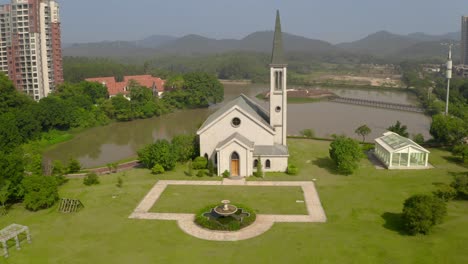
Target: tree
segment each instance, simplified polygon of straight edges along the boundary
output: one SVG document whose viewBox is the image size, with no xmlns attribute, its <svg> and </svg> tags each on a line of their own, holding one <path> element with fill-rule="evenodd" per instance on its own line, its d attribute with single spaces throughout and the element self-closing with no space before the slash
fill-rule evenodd
<svg viewBox="0 0 468 264">
<path fill-rule="evenodd" d="M 363 155 L 359 143 L 355 140 L 343 136 L 339 136 L 331 143 L 329 152 L 331 158 L 335 163 L 339 172 L 348 175 L 353 173 L 359 166 L 359 162 Z"/>
<path fill-rule="evenodd" d="M 212 160 L 210 158 L 208 161 L 207 168 L 208 172 L 207 175 L 209 176 L 213 176 L 215 173 L 215 168 Z"/>
<path fill-rule="evenodd" d="M 468 163 L 468 144 L 459 144 L 454 147 L 452 151 L 453 155 L 457 157 L 460 157 L 461 161 L 465 163 Z"/>
<path fill-rule="evenodd" d="M 363 144 L 365 141 L 365 137 L 371 133 L 372 131 L 367 125 L 363 125 L 359 127 L 355 130 L 355 133 L 361 136 L 362 136 L 363 139 L 362 140 Z"/>
<path fill-rule="evenodd" d="M 175 154 L 178 162 L 185 162 L 192 159 L 197 156 L 198 152 L 198 142 L 197 137 L 196 135 L 188 134 L 181 134 L 183 135 L 178 135 L 174 136 L 171 142 Z"/>
<path fill-rule="evenodd" d="M 263 167 L 261 158 L 259 155 L 257 162 L 256 171 L 256 176 L 258 177 L 262 177 L 262 179 L 264 175 L 263 171 Z"/>
<path fill-rule="evenodd" d="M 76 173 L 80 171 L 81 169 L 81 165 L 78 160 L 74 159 L 75 158 L 70 158 L 68 166 L 68 173 Z"/>
<path fill-rule="evenodd" d="M 4 215 L 6 212 L 6 208 L 5 206 L 7 201 L 8 201 L 10 194 L 10 190 L 9 190 L 11 182 L 7 180 L 0 185 L 0 202 L 2 209 L 1 207 L 0 215 Z"/>
<path fill-rule="evenodd" d="M 22 184 L 25 192 L 24 199 L 24 204 L 27 209 L 34 211 L 51 207 L 59 198 L 58 191 L 57 183 L 54 177 L 42 176 L 28 176 L 23 179 Z"/>
<path fill-rule="evenodd" d="M 409 133 L 407 131 L 407 127 L 406 125 L 402 125 L 400 121 L 397 121 L 396 124 L 391 126 L 386 129 L 389 131 L 391 131 L 404 137 L 409 137 Z"/>
<path fill-rule="evenodd" d="M 402 217 L 404 225 L 408 233 L 414 235 L 420 233 L 424 234 L 428 234 L 434 225 L 442 223 L 443 219 L 447 213 L 446 205 L 444 201 L 443 201 L 437 197 L 430 195 L 414 195 L 406 200 L 404 204 Z"/>
<path fill-rule="evenodd" d="M 309 138 L 313 138 L 315 136 L 315 132 L 311 129 L 305 129 L 301 131 L 300 130 L 300 134 L 304 137 Z"/>
<path fill-rule="evenodd" d="M 95 82 L 89 82 L 85 81 L 78 84 L 83 88 L 83 92 L 90 97 L 93 103 L 94 104 L 98 103 L 100 100 L 104 99 L 108 99 L 109 97 L 108 89 L 103 85 L 99 83 Z"/>
<path fill-rule="evenodd" d="M 100 183 L 98 176 L 96 173 L 88 173 L 83 179 L 83 184 L 87 186 L 94 185 L 96 185 Z"/>
<path fill-rule="evenodd" d="M 21 185 L 24 175 L 24 163 L 23 154 L 20 150 L 15 150 L 10 153 L 6 153 L 0 150 L 0 183 L 3 183 L 9 180 L 10 184 L 8 189 L 9 195 L 9 199 L 12 201 L 16 201 L 22 199 L 24 194 L 23 189 Z"/>
<path fill-rule="evenodd" d="M 413 141 L 418 144 L 423 144 L 425 141 L 424 136 L 420 133 L 413 135 Z"/>
<path fill-rule="evenodd" d="M 160 164 L 166 171 L 170 171 L 175 167 L 176 163 L 176 157 L 174 154 L 173 149 L 170 143 L 167 140 L 163 139 L 162 140 L 158 140 L 153 144 L 148 145 L 139 151 L 138 152 L 138 156 L 140 161 L 148 168 L 153 168 L 155 164 Z"/>
<path fill-rule="evenodd" d="M 440 115 L 433 116 L 433 120 L 431 125 L 430 132 L 436 141 L 441 143 L 453 145 L 451 144 L 458 144 L 462 143 L 463 138 L 468 134 L 468 122 L 464 122 L 460 119 L 456 117 L 439 114 Z"/>
<path fill-rule="evenodd" d="M 460 199 L 468 199 L 468 173 L 464 174 L 462 174 L 455 176 L 454 180 L 451 184 L 450 186 L 456 189 L 457 193 L 457 197 Z"/>
</svg>

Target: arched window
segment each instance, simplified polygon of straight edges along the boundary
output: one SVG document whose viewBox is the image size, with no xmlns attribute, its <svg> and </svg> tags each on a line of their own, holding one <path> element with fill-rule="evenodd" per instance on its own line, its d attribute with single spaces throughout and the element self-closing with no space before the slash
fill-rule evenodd
<svg viewBox="0 0 468 264">
<path fill-rule="evenodd" d="M 233 152 L 231 156 L 231 160 L 239 160 L 239 156 L 237 152 Z"/>
<path fill-rule="evenodd" d="M 208 157 L 209 158 L 207 153 L 206 152 L 204 156 L 208 161 Z"/>
<path fill-rule="evenodd" d="M 214 156 L 214 163 L 217 164 L 218 164 L 218 161 L 217 152 Z"/>
<path fill-rule="evenodd" d="M 265 168 L 268 169 L 271 167 L 271 163 L 269 159 L 267 160 L 266 160 L 265 164 Z"/>
<path fill-rule="evenodd" d="M 256 159 L 255 159 L 253 164 L 253 168 L 257 168 L 258 164 L 258 160 Z"/>
</svg>

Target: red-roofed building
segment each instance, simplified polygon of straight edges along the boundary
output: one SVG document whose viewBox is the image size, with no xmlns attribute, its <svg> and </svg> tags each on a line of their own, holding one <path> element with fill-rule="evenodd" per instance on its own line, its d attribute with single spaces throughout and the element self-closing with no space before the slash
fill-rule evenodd
<svg viewBox="0 0 468 264">
<path fill-rule="evenodd" d="M 148 75 L 139 75 L 135 76 L 124 76 L 124 82 L 117 82 L 114 77 L 107 77 L 87 78 L 86 81 L 91 82 L 97 82 L 107 87 L 110 97 L 115 96 L 119 94 L 123 94 L 124 96 L 128 97 L 129 92 L 128 88 L 129 84 L 132 80 L 136 82 L 140 85 L 148 88 L 152 90 L 154 95 L 161 96 L 164 92 L 164 87 L 165 81 L 159 78 Z"/>
</svg>

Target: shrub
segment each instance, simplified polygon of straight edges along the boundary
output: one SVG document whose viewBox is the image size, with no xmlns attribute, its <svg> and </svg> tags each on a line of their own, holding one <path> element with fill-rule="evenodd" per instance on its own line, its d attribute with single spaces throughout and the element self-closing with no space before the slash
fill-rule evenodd
<svg viewBox="0 0 468 264">
<path fill-rule="evenodd" d="M 170 171 L 175 167 L 177 158 L 174 153 L 171 144 L 166 140 L 158 140 L 153 144 L 151 144 L 138 151 L 138 156 L 140 161 L 148 168 L 153 168 L 155 164 L 160 164 L 166 171 Z"/>
<path fill-rule="evenodd" d="M 457 198 L 467 200 L 468 198 L 468 174 L 461 174 L 463 175 L 459 175 L 455 176 L 454 180 L 451 184 L 450 186 L 454 188 L 457 192 Z"/>
<path fill-rule="evenodd" d="M 55 178 L 58 185 L 59 186 L 60 186 L 68 182 L 70 180 L 63 175 L 56 175 Z"/>
<path fill-rule="evenodd" d="M 121 177 L 118 177 L 117 180 L 116 187 L 121 188 L 123 185 L 123 181 Z"/>
<path fill-rule="evenodd" d="M 364 153 L 366 153 L 371 150 L 375 148 L 375 146 L 373 144 L 365 143 L 361 145 L 361 148 Z"/>
<path fill-rule="evenodd" d="M 83 182 L 83 184 L 88 186 L 93 185 L 100 184 L 99 179 L 96 173 L 89 173 L 84 177 Z"/>
<path fill-rule="evenodd" d="M 59 198 L 58 192 L 58 188 L 56 180 L 54 177 L 42 176 L 28 176 L 23 179 L 22 184 L 24 191 L 24 203 L 25 207 L 29 210 L 34 211 L 51 207 Z"/>
<path fill-rule="evenodd" d="M 165 171 L 163 167 L 159 164 L 155 164 L 152 169 L 152 173 L 155 174 L 163 174 Z"/>
<path fill-rule="evenodd" d="M 262 177 L 263 179 L 263 166 L 261 161 L 261 157 L 258 157 L 258 160 L 256 168 L 256 172 L 254 172 L 254 176 L 258 177 Z"/>
<path fill-rule="evenodd" d="M 173 137 L 171 143 L 178 162 L 185 162 L 192 159 L 192 158 L 197 157 L 196 156 L 198 152 L 198 143 L 197 136 L 195 135 L 187 135 L 183 134 L 181 135 L 177 135 Z"/>
<path fill-rule="evenodd" d="M 222 173 L 222 174 L 224 178 L 228 178 L 230 176 L 230 172 L 226 170 Z"/>
<path fill-rule="evenodd" d="M 418 144 L 422 144 L 426 142 L 425 141 L 424 136 L 420 133 L 413 135 L 413 141 Z"/>
<path fill-rule="evenodd" d="M 188 165 L 187 175 L 189 176 L 193 176 L 193 165 L 191 160 L 190 159 L 188 163 L 187 167 Z"/>
<path fill-rule="evenodd" d="M 81 169 L 81 165 L 77 159 L 71 158 L 69 162 L 68 167 L 67 166 L 68 173 L 76 173 L 80 171 Z"/>
<path fill-rule="evenodd" d="M 61 175 L 65 173 L 67 169 L 64 166 L 61 161 L 57 160 L 54 160 L 52 164 L 52 174 L 55 175 Z"/>
<path fill-rule="evenodd" d="M 211 177 L 215 174 L 215 168 L 212 160 L 210 158 L 208 161 L 207 167 L 207 171 L 208 169 L 207 175 Z"/>
<path fill-rule="evenodd" d="M 198 156 L 200 157 L 196 157 L 193 162 L 193 168 L 197 170 L 202 169 L 208 168 L 207 167 L 208 162 L 206 158 L 204 157 Z"/>
<path fill-rule="evenodd" d="M 241 222 L 233 217 L 229 217 L 221 218 L 222 221 L 218 221 L 216 220 L 210 219 L 203 214 L 208 213 L 214 208 L 220 204 L 208 206 L 199 211 L 196 215 L 195 219 L 195 223 L 200 226 L 211 230 L 232 231 L 236 231 L 246 227 L 252 224 L 256 219 L 256 214 L 254 210 L 245 206 L 241 205 L 236 205 L 239 209 L 237 213 L 239 214 L 243 212 L 249 213 L 249 216 L 244 216 Z"/>
<path fill-rule="evenodd" d="M 454 188 L 448 185 L 444 184 L 440 184 L 439 187 L 439 189 L 433 192 L 434 195 L 439 198 L 447 202 L 456 198 L 457 194 L 457 190 Z"/>
<path fill-rule="evenodd" d="M 414 195 L 406 200 L 404 204 L 402 217 L 404 225 L 408 233 L 414 235 L 420 233 L 424 234 L 428 234 L 433 226 L 442 222 L 443 218 L 447 213 L 446 205 L 444 201 L 443 201 L 437 197 L 430 195 Z"/>
<path fill-rule="evenodd" d="M 338 136 L 330 145 L 329 153 L 331 158 L 335 163 L 339 172 L 347 175 L 351 174 L 359 167 L 359 162 L 363 155 L 361 148 L 359 144 L 356 140 L 342 136 Z"/>
<path fill-rule="evenodd" d="M 198 177 L 202 177 L 206 175 L 207 173 L 207 171 L 205 170 L 199 170 L 196 175 Z"/>
<path fill-rule="evenodd" d="M 314 130 L 310 129 L 305 129 L 301 131 L 300 132 L 301 136 L 308 138 L 311 138 L 315 137 L 315 133 Z"/>
<path fill-rule="evenodd" d="M 291 164 L 289 164 L 287 168 L 287 172 L 286 173 L 290 175 L 297 175 L 299 171 L 299 169 L 295 166 Z"/>
</svg>

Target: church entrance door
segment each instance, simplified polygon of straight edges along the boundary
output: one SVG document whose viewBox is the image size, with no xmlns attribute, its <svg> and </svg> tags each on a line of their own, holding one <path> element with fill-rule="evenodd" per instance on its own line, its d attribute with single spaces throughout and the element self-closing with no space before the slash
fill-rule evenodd
<svg viewBox="0 0 468 264">
<path fill-rule="evenodd" d="M 235 151 L 231 156 L 231 176 L 239 176 L 240 174 L 240 167 L 239 156 Z"/>
</svg>

